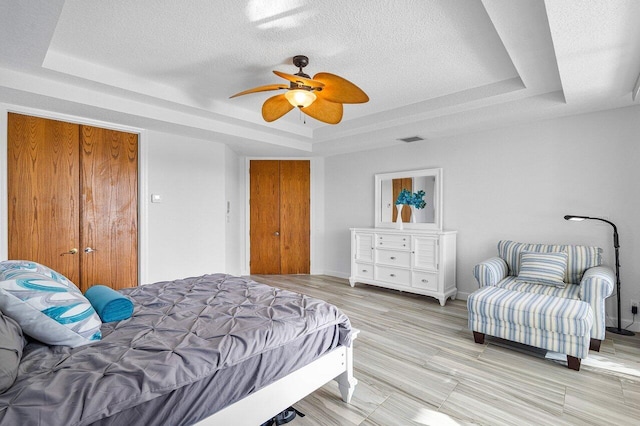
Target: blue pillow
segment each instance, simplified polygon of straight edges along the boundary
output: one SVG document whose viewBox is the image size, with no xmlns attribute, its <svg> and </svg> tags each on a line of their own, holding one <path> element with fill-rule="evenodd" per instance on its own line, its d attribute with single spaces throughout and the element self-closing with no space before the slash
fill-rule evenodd
<svg viewBox="0 0 640 426">
<path fill-rule="evenodd" d="M 101 339 L 101 320 L 89 302 L 75 285 L 67 285 L 57 281 L 46 275 L 23 270 L 22 273 L 12 273 L 11 279 L 0 281 L 0 310 L 19 324 L 24 333 L 46 344 L 75 347 L 87 344 Z"/>
<path fill-rule="evenodd" d="M 90 302 L 104 323 L 118 321 L 130 318 L 133 312 L 134 306 L 130 299 L 114 290 L 104 285 L 94 285 L 85 292 L 85 296 Z"/>
</svg>

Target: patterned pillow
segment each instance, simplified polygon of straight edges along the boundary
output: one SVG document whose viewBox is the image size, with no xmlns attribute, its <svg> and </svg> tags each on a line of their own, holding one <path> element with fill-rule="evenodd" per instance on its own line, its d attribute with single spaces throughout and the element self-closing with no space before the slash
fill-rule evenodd
<svg viewBox="0 0 640 426">
<path fill-rule="evenodd" d="M 0 282 L 0 310 L 19 324 L 24 333 L 47 344 L 75 347 L 90 343 L 101 339 L 101 322 L 96 312 L 89 302 L 73 284 L 67 285 L 54 280 L 45 275 L 23 270 L 21 274 L 13 273 L 11 278 Z"/>
<path fill-rule="evenodd" d="M 559 287 L 565 287 L 564 277 L 567 266 L 568 256 L 566 252 L 540 253 L 536 252 L 524 252 L 521 254 L 520 267 L 520 271 L 518 275 L 518 281 L 532 282 Z"/>
<path fill-rule="evenodd" d="M 32 261 L 20 260 L 8 260 L 0 262 L 0 281 L 8 280 L 25 272 L 35 273 L 44 275 L 59 283 L 75 287 L 75 284 L 63 275 L 43 265 Z"/>
</svg>

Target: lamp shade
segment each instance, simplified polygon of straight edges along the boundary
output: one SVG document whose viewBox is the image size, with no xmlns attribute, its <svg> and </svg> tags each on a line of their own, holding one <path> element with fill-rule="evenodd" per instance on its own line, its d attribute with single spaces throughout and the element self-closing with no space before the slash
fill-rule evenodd
<svg viewBox="0 0 640 426">
<path fill-rule="evenodd" d="M 564 218 L 566 220 L 577 221 L 581 221 L 592 218 L 585 216 L 569 215 L 565 215 Z"/>
<path fill-rule="evenodd" d="M 290 90 L 285 93 L 285 97 L 289 102 L 292 106 L 302 108 L 307 107 L 313 103 L 317 99 L 316 95 L 312 91 L 301 89 L 293 89 L 295 90 Z"/>
</svg>

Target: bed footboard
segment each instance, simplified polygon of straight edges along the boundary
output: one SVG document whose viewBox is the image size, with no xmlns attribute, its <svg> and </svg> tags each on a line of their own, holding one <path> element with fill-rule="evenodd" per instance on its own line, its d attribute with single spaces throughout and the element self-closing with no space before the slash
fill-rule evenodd
<svg viewBox="0 0 640 426">
<path fill-rule="evenodd" d="M 339 389 L 344 402 L 350 403 L 354 391 L 358 381 L 353 374 L 353 346 L 345 347 L 344 362 L 347 369 L 334 379 L 339 383 Z M 359 330 L 353 328 L 352 333 L 352 339 L 358 338 L 357 337 Z"/>
<path fill-rule="evenodd" d="M 196 423 L 197 426 L 209 426 L 229 424 L 260 424 L 297 402 L 332 380 L 337 380 L 343 401 L 349 403 L 358 381 L 353 374 L 353 346 L 348 347 L 340 346 L 309 364 L 257 391 L 239 401 Z M 352 329 L 352 339 L 356 338 L 359 330 Z"/>
</svg>

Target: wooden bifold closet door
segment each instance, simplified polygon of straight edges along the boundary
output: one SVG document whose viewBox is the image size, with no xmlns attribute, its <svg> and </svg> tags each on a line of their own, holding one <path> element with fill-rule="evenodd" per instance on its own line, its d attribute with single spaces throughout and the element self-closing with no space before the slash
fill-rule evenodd
<svg viewBox="0 0 640 426">
<path fill-rule="evenodd" d="M 306 160 L 251 160 L 250 166 L 250 274 L 310 274 L 310 162 Z"/>
<path fill-rule="evenodd" d="M 138 267 L 137 170 L 137 135 L 123 132 L 10 113 L 8 119 L 8 176 L 9 258 L 34 261 L 46 265 L 68 277 L 84 291 L 93 284 L 103 284 L 115 289 L 137 286 Z"/>
</svg>

